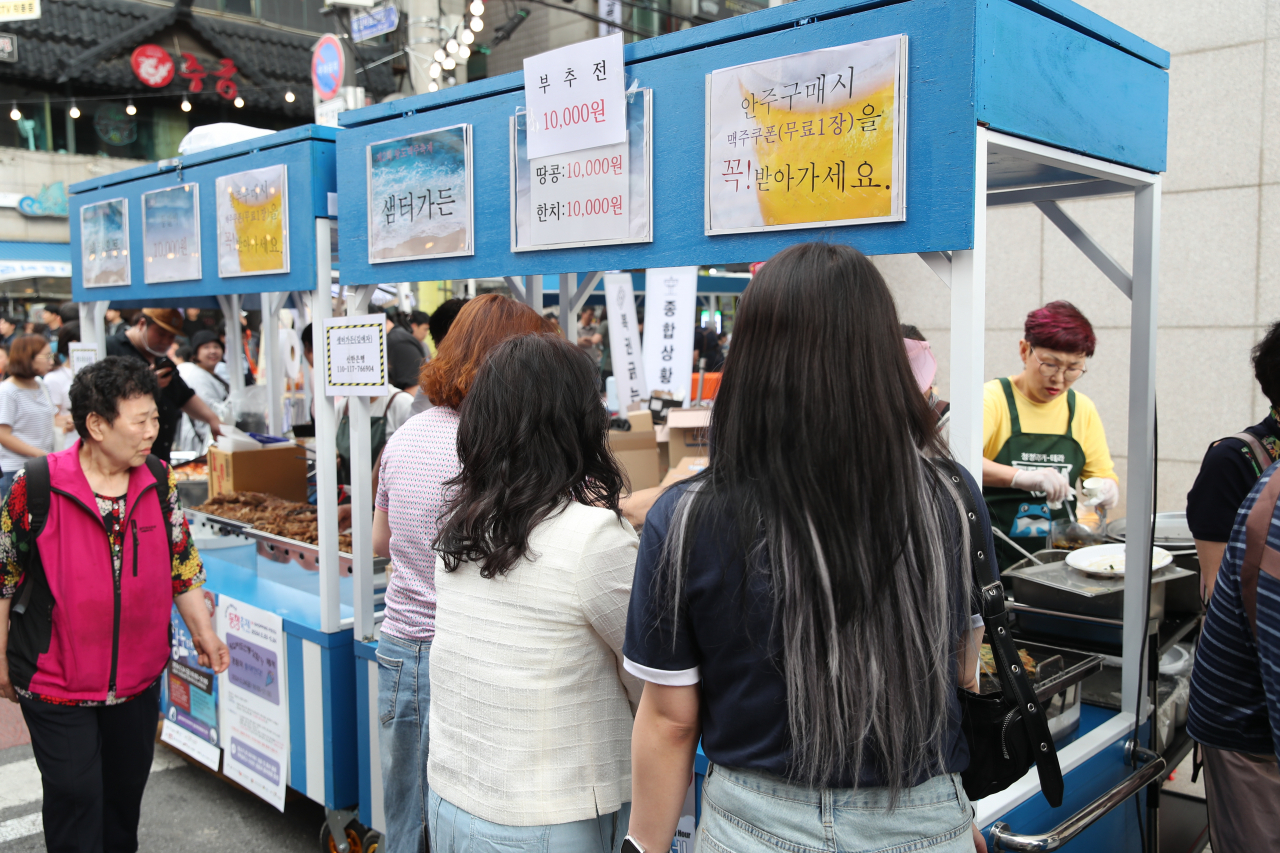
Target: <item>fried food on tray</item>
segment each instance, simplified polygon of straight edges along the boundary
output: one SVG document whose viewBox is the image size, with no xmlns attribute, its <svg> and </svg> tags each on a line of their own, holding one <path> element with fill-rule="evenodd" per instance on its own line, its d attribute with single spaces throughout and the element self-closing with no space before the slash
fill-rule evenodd
<svg viewBox="0 0 1280 853">
<path fill-rule="evenodd" d="M 261 493 L 242 491 L 213 496 L 194 509 L 217 517 L 237 521 L 251 525 L 255 530 L 313 545 L 318 545 L 318 524 L 316 507 Z M 340 552 L 351 553 L 351 534 L 340 533 L 338 539 Z"/>
<path fill-rule="evenodd" d="M 985 672 L 994 673 L 995 667 L 993 652 L 990 644 L 983 644 L 980 649 L 980 657 L 981 667 Z M 1034 679 L 1036 675 L 1037 663 L 1025 649 L 1017 649 L 1019 656 L 1029 679 Z"/>
<path fill-rule="evenodd" d="M 174 476 L 177 481 L 198 480 L 207 480 L 208 476 L 208 467 L 207 462 L 201 461 L 195 461 L 173 467 Z"/>
</svg>

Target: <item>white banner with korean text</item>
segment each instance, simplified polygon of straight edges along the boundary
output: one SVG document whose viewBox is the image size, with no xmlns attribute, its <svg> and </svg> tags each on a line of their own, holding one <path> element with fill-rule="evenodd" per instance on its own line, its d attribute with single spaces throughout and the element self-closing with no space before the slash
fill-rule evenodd
<svg viewBox="0 0 1280 853">
<path fill-rule="evenodd" d="M 649 396 L 636 311 L 631 273 L 609 273 L 604 276 L 611 355 L 619 405 L 624 409 L 630 403 L 637 402 Z"/>
<path fill-rule="evenodd" d="M 670 392 L 675 399 L 688 400 L 692 375 L 692 357 L 694 346 L 698 266 L 652 269 L 646 270 L 645 289 L 644 364 L 647 383 L 651 392 L 659 390 Z M 615 374 L 618 363 L 615 358 Z"/>
</svg>

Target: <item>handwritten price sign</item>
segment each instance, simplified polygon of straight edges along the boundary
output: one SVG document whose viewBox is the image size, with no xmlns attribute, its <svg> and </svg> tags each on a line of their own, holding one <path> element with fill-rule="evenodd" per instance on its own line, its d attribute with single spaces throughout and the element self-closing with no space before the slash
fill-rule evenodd
<svg viewBox="0 0 1280 853">
<path fill-rule="evenodd" d="M 538 159 L 530 161 L 531 242 L 536 245 L 573 243 L 623 239 L 629 235 L 630 194 L 629 190 L 628 145 L 624 143 Z"/>
<path fill-rule="evenodd" d="M 528 155 L 531 160 L 625 142 L 626 121 L 622 35 L 617 33 L 544 53 L 524 60 L 526 107 L 528 115 Z"/>
</svg>

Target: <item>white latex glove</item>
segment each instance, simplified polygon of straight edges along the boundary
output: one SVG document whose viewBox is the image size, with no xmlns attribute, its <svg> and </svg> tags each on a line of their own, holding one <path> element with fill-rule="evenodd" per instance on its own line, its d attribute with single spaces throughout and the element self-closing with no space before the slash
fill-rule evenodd
<svg viewBox="0 0 1280 853">
<path fill-rule="evenodd" d="M 1011 483 L 1011 487 L 1025 490 L 1032 492 L 1044 492 L 1047 503 L 1060 505 L 1067 497 L 1071 490 L 1070 485 L 1066 478 L 1055 469 L 1046 467 L 1032 470 L 1018 469 L 1015 474 Z"/>
<path fill-rule="evenodd" d="M 1105 509 L 1112 509 L 1118 504 L 1119 492 L 1117 482 L 1109 478 L 1100 477 L 1096 478 L 1089 478 L 1085 491 L 1086 497 L 1084 504 L 1088 506 L 1095 506 Z"/>
</svg>

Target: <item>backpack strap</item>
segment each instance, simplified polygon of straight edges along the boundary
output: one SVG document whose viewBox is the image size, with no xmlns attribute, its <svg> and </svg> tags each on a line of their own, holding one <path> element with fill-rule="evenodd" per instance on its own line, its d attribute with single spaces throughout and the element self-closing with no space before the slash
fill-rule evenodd
<svg viewBox="0 0 1280 853">
<path fill-rule="evenodd" d="M 937 459 L 940 473 L 951 481 L 952 490 L 958 498 L 962 524 L 968 524 L 969 552 L 967 556 L 980 602 L 981 613 L 1004 695 L 1019 705 L 1030 739 L 1030 752 L 1036 765 L 1043 795 L 1052 807 L 1056 808 L 1062 804 L 1064 784 L 1059 761 L 1046 715 L 1031 686 L 1009 632 L 1010 615 L 1005 605 L 1004 592 L 994 554 L 988 550 L 976 500 L 953 459 Z"/>
<path fill-rule="evenodd" d="M 1273 471 L 1246 519 L 1246 547 L 1241 569 L 1241 597 L 1255 640 L 1257 636 L 1257 599 L 1260 573 L 1264 572 L 1280 581 L 1280 552 L 1268 545 L 1268 538 L 1280 493 L 1280 477 Z"/>
<path fill-rule="evenodd" d="M 30 459 L 24 465 L 24 476 L 27 499 L 27 510 L 29 514 L 29 529 L 32 540 L 38 537 L 47 520 L 51 502 L 51 478 L 47 456 Z M 40 574 L 43 573 L 39 558 L 32 560 L 29 555 L 28 563 L 24 568 L 24 578 L 12 608 L 13 613 L 21 614 L 26 611 L 36 585 L 44 577 L 36 578 L 37 566 Z"/>
<path fill-rule="evenodd" d="M 157 482 L 157 496 L 160 502 L 161 513 L 165 526 L 167 541 L 172 546 L 173 539 L 168 505 L 170 496 L 169 481 L 169 473 L 167 465 L 155 455 L 148 455 L 146 462 L 147 467 Z"/>
<path fill-rule="evenodd" d="M 1274 461 L 1257 437 L 1245 431 L 1236 434 L 1231 437 L 1242 441 L 1251 454 L 1260 472 L 1266 471 Z"/>
</svg>

